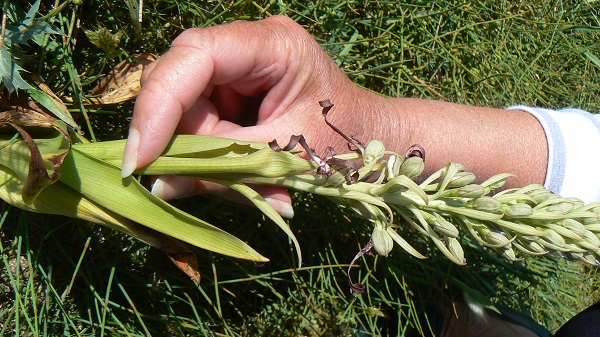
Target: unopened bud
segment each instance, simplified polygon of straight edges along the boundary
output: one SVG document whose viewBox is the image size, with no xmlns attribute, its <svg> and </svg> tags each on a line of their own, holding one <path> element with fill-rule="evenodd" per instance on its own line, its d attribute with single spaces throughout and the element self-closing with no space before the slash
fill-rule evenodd
<svg viewBox="0 0 600 337">
<path fill-rule="evenodd" d="M 535 242 L 529 242 L 527 248 L 536 253 L 543 254 L 545 254 L 549 251 L 546 249 L 541 245 L 537 242 L 533 241 Z"/>
<path fill-rule="evenodd" d="M 583 239 L 581 241 L 577 241 L 576 244 L 576 246 L 587 251 L 594 251 L 598 249 L 599 247 Z"/>
<path fill-rule="evenodd" d="M 540 203 L 547 200 L 551 198 L 557 197 L 559 196 L 545 188 L 539 188 L 541 189 L 534 190 L 528 193 L 537 203 Z"/>
<path fill-rule="evenodd" d="M 592 219 L 594 220 L 592 223 L 584 224 L 584 226 L 586 229 L 596 233 L 600 232 L 600 223 L 597 223 L 597 219 Z"/>
<path fill-rule="evenodd" d="M 373 247 L 378 254 L 382 256 L 388 256 L 392 249 L 394 243 L 391 237 L 384 228 L 380 225 L 376 225 L 376 226 L 372 234 L 372 239 Z"/>
<path fill-rule="evenodd" d="M 507 216 L 512 217 L 525 217 L 529 216 L 533 214 L 533 210 L 531 206 L 528 204 L 522 203 L 519 203 L 508 206 L 503 211 Z"/>
<path fill-rule="evenodd" d="M 576 198 L 570 197 L 571 198 L 566 198 L 572 203 L 573 203 L 575 209 L 585 206 L 585 203 L 581 200 Z"/>
<path fill-rule="evenodd" d="M 371 140 L 367 145 L 365 149 L 364 158 L 364 164 L 367 165 L 376 162 L 384 156 L 385 152 L 385 146 L 381 141 L 377 140 Z"/>
<path fill-rule="evenodd" d="M 564 254 L 564 258 L 571 261 L 581 261 L 583 260 L 583 256 L 584 254 L 580 252 L 565 252 Z"/>
<path fill-rule="evenodd" d="M 496 251 L 501 254 L 504 258 L 512 262 L 517 261 L 516 255 L 513 249 L 511 248 L 497 248 Z"/>
<path fill-rule="evenodd" d="M 506 247 L 510 247 L 511 243 L 509 239 L 505 236 L 500 233 L 491 231 L 486 235 L 484 236 L 484 240 L 491 246 L 496 247 L 494 248 Z"/>
<path fill-rule="evenodd" d="M 461 187 L 465 186 L 473 182 L 476 178 L 474 174 L 470 172 L 459 172 L 454 175 L 454 176 L 450 182 L 449 181 L 448 187 L 452 188 Z"/>
<path fill-rule="evenodd" d="M 592 253 L 585 253 L 583 254 L 583 258 L 581 261 L 585 262 L 589 264 L 597 266 L 600 265 L 600 263 L 598 260 L 596 255 Z"/>
<path fill-rule="evenodd" d="M 496 199 L 492 197 L 484 196 L 483 196 L 473 200 L 473 206 L 475 209 L 491 213 L 495 213 L 496 212 L 500 209 L 501 205 L 501 203 Z"/>
<path fill-rule="evenodd" d="M 584 233 L 583 238 L 584 240 L 597 248 L 600 248 L 600 240 L 596 235 L 596 234 L 588 230 Z"/>
<path fill-rule="evenodd" d="M 593 212 L 597 214 L 600 214 L 600 206 L 595 206 L 597 207 L 594 207 L 590 210 Z"/>
<path fill-rule="evenodd" d="M 454 257 L 455 258 L 457 263 L 461 265 L 462 265 L 466 264 L 466 260 L 464 256 L 464 251 L 458 240 L 455 238 L 449 238 L 447 244 L 448 249 Z"/>
<path fill-rule="evenodd" d="M 440 216 L 436 216 L 436 219 L 434 220 L 434 224 L 437 230 L 442 234 L 447 237 L 454 238 L 458 237 L 459 233 L 459 231 L 457 227 L 453 224 L 446 220 Z"/>
<path fill-rule="evenodd" d="M 549 241 L 551 243 L 560 247 L 566 245 L 564 238 L 555 231 L 550 229 L 546 229 L 545 231 L 544 229 L 544 235 L 545 239 Z"/>
<path fill-rule="evenodd" d="M 564 256 L 562 252 L 558 251 L 550 251 L 546 256 L 549 258 L 557 260 L 563 258 Z"/>
<path fill-rule="evenodd" d="M 481 185 L 473 184 L 468 184 L 456 190 L 456 192 L 455 196 L 459 197 L 470 198 L 478 198 L 484 195 L 485 195 L 486 191 Z"/>
<path fill-rule="evenodd" d="M 568 201 L 564 201 L 566 202 L 561 202 L 556 204 L 550 205 L 544 209 L 548 212 L 554 212 L 558 213 L 565 214 L 573 210 L 575 206 L 572 202 Z"/>
<path fill-rule="evenodd" d="M 581 223 L 573 219 L 565 219 L 561 222 L 562 226 L 570 230 L 579 236 L 583 236 L 587 230 L 585 226 Z"/>
<path fill-rule="evenodd" d="M 586 228 L 589 226 L 593 226 L 598 224 L 599 219 L 598 218 L 588 217 L 590 218 L 586 218 L 580 219 L 580 222 L 586 226 Z"/>
<path fill-rule="evenodd" d="M 418 176 L 424 171 L 424 160 L 420 157 L 409 157 L 403 161 L 399 169 L 399 174 L 404 175 L 410 178 Z"/>
</svg>

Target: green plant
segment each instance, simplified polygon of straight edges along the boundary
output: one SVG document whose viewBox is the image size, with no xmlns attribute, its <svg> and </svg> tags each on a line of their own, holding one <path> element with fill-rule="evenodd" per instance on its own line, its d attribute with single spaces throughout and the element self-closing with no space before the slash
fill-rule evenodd
<svg viewBox="0 0 600 337">
<path fill-rule="evenodd" d="M 270 231 L 269 224 L 250 208 L 239 215 L 214 199 L 206 198 L 179 205 L 241 238 L 273 260 L 267 267 L 232 260 L 191 248 L 200 258 L 204 282 L 197 287 L 168 268 L 154 251 L 130 238 L 59 217 L 38 217 L 4 205 L 2 253 L 11 287 L 1 289 L 11 304 L 16 297 L 25 300 L 1 307 L 6 330 L 17 324 L 17 331 L 61 331 L 83 334 L 195 334 L 242 334 L 243 329 L 268 335 L 269 331 L 256 326 L 285 326 L 288 335 L 335 333 L 358 334 L 357 325 L 376 335 L 408 330 L 411 323 L 425 334 L 429 323 L 425 304 L 432 300 L 427 294 L 450 296 L 442 290 L 456 276 L 495 301 L 532 309 L 536 317 L 550 327 L 566 317 L 550 310 L 556 308 L 574 313 L 586 303 L 576 299 L 593 294 L 593 287 L 572 290 L 568 285 L 530 297 L 525 294 L 546 285 L 551 290 L 557 279 L 574 284 L 583 270 L 577 265 L 558 263 L 538 258 L 507 265 L 463 236 L 467 267 L 453 267 L 444 256 L 427 245 L 420 234 L 400 232 L 417 250 L 428 255 L 427 265 L 394 250 L 389 259 L 361 259 L 366 266 L 353 273 L 366 288 L 366 295 L 359 298 L 346 298 L 345 262 L 368 241 L 373 231 L 364 229 L 365 220 L 334 207 L 327 199 L 301 193 L 296 195 L 296 212 L 304 216 L 292 223 L 307 266 L 324 266 L 288 269 L 295 264 L 285 237 Z M 554 106 L 574 105 L 594 110 L 597 91 L 597 68 L 587 55 L 599 55 L 593 29 L 596 25 L 588 3 L 566 4 L 556 11 L 545 3 L 517 4 L 507 2 L 414 4 L 381 1 L 332 3 L 209 2 L 199 5 L 173 1 L 145 2 L 144 31 L 138 43 L 128 26 L 131 19 L 123 4 L 83 2 L 94 9 L 92 21 L 71 4 L 47 20 L 62 34 L 46 34 L 40 58 L 22 58 L 20 66 L 42 76 L 59 97 L 74 97 L 74 103 L 62 98 L 70 112 L 87 125 L 88 138 L 115 139 L 122 136 L 131 104 L 96 107 L 85 104 L 89 90 L 104 74 L 103 64 L 97 62 L 100 49 L 90 45 L 82 34 L 77 35 L 76 18 L 81 17 L 85 28 L 105 27 L 113 33 L 125 30 L 119 47 L 129 55 L 141 50 L 161 53 L 181 28 L 227 22 L 237 18 L 256 19 L 273 14 L 287 14 L 305 25 L 358 84 L 389 95 L 441 97 L 460 102 L 501 106 L 518 102 Z M 338 313 L 337 319 L 318 318 L 323 312 L 304 310 L 298 304 L 307 299 Z M 305 322 L 285 324 L 289 315 L 301 315 Z M 569 308 L 559 306 L 557 298 L 571 298 Z M 149 303 L 163 315 L 155 315 L 142 304 Z M 392 328 L 394 311 L 403 318 Z M 36 45 L 21 47 L 30 56 Z M 40 230 L 26 230 L 32 223 L 41 225 Z M 349 231 L 340 237 L 338 224 Z M 66 248 L 62 240 L 76 237 Z M 257 284 L 268 290 L 265 294 L 256 290 Z M 41 14 L 53 11 L 42 4 Z M 23 74 L 24 80 L 35 83 L 28 74 Z M 38 237 L 47 232 L 47 240 Z"/>
</svg>

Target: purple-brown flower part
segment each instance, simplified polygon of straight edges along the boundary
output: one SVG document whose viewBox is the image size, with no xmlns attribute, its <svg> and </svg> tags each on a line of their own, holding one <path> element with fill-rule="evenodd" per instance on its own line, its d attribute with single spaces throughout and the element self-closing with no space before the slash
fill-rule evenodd
<svg viewBox="0 0 600 337">
<path fill-rule="evenodd" d="M 328 121 L 327 116 L 328 118 L 328 113 L 334 105 L 330 100 L 326 100 L 324 101 L 320 101 L 319 104 L 322 108 L 322 113 L 328 126 L 334 130 L 334 131 L 340 135 L 346 140 L 348 141 L 349 145 L 349 149 L 353 150 L 350 145 L 351 144 L 363 154 L 364 154 L 364 144 L 357 140 L 353 137 L 348 136 L 330 122 Z"/>
<path fill-rule="evenodd" d="M 419 144 L 413 144 L 407 151 L 405 155 L 405 158 L 414 157 L 419 157 L 425 160 L 425 149 Z"/>
<path fill-rule="evenodd" d="M 369 240 L 369 241 L 355 256 L 351 262 L 349 267 L 347 271 L 348 280 L 350 288 L 350 293 L 353 294 L 355 293 L 360 294 L 364 293 L 365 289 L 364 285 L 360 283 L 354 283 L 351 278 L 350 273 L 352 267 L 356 261 L 357 260 L 363 255 L 369 253 L 373 248 L 373 244 L 371 240 Z"/>
<path fill-rule="evenodd" d="M 299 143 L 307 153 L 319 166 L 317 173 L 326 175 L 328 176 L 332 174 L 332 170 L 327 161 L 317 156 L 314 152 L 314 150 L 309 147 L 304 136 L 302 135 L 294 135 L 290 137 L 289 143 L 285 147 L 281 148 L 276 140 L 274 140 L 268 143 L 271 149 L 278 152 L 281 151 L 289 151 L 293 149 Z"/>
</svg>

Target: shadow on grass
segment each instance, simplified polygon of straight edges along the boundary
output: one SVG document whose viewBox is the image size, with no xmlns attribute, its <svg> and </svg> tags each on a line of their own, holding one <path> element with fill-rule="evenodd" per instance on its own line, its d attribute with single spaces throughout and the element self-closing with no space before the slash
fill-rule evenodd
<svg viewBox="0 0 600 337">
<path fill-rule="evenodd" d="M 12 208 L 2 226 L 2 255 L 6 268 L 0 274 L 3 281 L 1 319 L 4 327 L 27 332 L 43 330 L 52 335 L 65 330 L 81 334 L 142 335 L 209 335 L 218 334 L 246 336 L 298 335 L 317 336 L 400 335 L 432 335 L 439 327 L 438 305 L 462 298 L 462 291 L 457 285 L 463 284 L 498 302 L 522 310 L 527 308 L 526 294 L 534 282 L 534 273 L 518 264 L 509 264 L 483 249 L 471 247 L 466 250 L 468 265 L 464 267 L 455 266 L 415 234 L 407 230 L 401 233 L 429 258 L 422 262 L 395 248 L 388 258 L 364 256 L 352 270 L 352 277 L 366 285 L 365 295 L 350 295 L 346 272 L 348 263 L 371 235 L 368 221 L 343 212 L 326 199 L 298 193 L 295 197 L 296 219 L 290 223 L 304 251 L 304 266 L 296 271 L 293 248 L 286 235 L 254 209 L 206 196 L 176 202 L 179 207 L 234 234 L 272 260 L 266 264 L 235 260 L 196 249 L 204 279 L 198 287 L 174 266 L 164 254 L 120 233 L 62 217 L 25 213 Z"/>
</svg>

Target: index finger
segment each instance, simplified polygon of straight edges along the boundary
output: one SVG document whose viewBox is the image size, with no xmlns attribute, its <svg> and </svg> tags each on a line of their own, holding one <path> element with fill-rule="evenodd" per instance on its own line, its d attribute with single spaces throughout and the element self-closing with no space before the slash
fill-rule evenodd
<svg viewBox="0 0 600 337">
<path fill-rule="evenodd" d="M 281 35 L 282 26 L 277 24 L 283 20 L 294 21 L 284 18 L 272 18 L 255 22 L 235 22 L 231 24 L 201 29 L 190 29 L 181 34 L 173 43 L 172 47 L 150 70 L 149 74 L 144 76 L 144 83 L 136 102 L 128 140 L 123 157 L 122 176 L 128 176 L 137 168 L 149 164 L 163 152 L 171 139 L 183 114 L 200 98 L 209 85 L 217 85 L 229 83 L 248 77 L 257 82 L 254 86 L 250 84 L 245 85 L 243 94 L 251 95 L 253 90 L 268 90 L 264 86 L 274 85 L 285 73 L 288 50 L 279 46 L 283 39 L 275 42 L 276 37 Z"/>
</svg>

